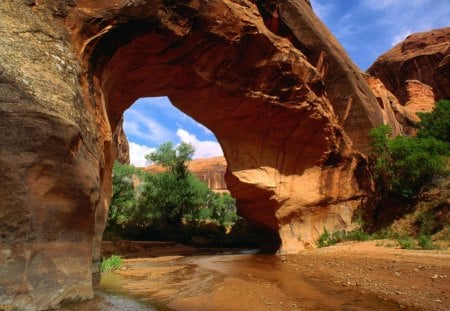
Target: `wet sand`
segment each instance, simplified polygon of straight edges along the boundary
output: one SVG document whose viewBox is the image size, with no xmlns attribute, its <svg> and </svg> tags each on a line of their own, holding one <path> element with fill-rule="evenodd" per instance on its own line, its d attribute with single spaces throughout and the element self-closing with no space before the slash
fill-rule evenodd
<svg viewBox="0 0 450 311">
<path fill-rule="evenodd" d="M 195 255 L 195 250 L 180 246 L 167 246 L 164 250 L 159 249 L 157 257 L 152 257 L 151 252 L 140 258 L 127 259 L 122 270 L 104 274 L 100 283 L 96 300 L 80 305 L 75 309 L 66 308 L 65 310 L 208 310 L 216 311 L 271 310 L 447 310 L 450 303 L 450 253 L 442 251 L 414 251 L 374 246 L 373 242 L 349 243 L 327 248 L 306 251 L 298 255 L 283 256 L 248 254 L 228 254 L 204 255 Z"/>
</svg>

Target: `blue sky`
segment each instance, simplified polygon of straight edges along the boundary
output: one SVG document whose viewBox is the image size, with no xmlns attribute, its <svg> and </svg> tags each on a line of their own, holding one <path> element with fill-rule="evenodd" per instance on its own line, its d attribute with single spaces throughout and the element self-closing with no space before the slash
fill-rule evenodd
<svg viewBox="0 0 450 311">
<path fill-rule="evenodd" d="M 152 98 L 142 98 L 135 102 L 124 114 L 124 130 L 128 138 L 130 146 L 130 162 L 136 166 L 145 166 L 148 164 L 144 157 L 147 154 L 153 151 L 161 144 L 168 141 L 178 144 L 182 141 L 192 144 L 195 148 L 194 158 L 206 158 L 214 156 L 222 155 L 222 150 L 213 133 L 204 126 L 183 113 L 172 105 L 167 97 L 156 97 Z"/>
<path fill-rule="evenodd" d="M 409 34 L 450 26 L 450 0 L 312 0 L 313 9 L 331 30 L 355 62 L 362 70 L 366 70 L 375 60 L 379 56 L 406 38 Z"/>
<path fill-rule="evenodd" d="M 407 37 L 411 33 L 426 31 L 432 29 L 450 26 L 450 0 L 312 0 L 313 9 L 316 13 L 325 23 L 341 43 L 354 61 L 362 70 L 366 70 L 375 60 L 379 56 Z M 139 99 L 124 115 L 124 129 L 130 143 L 130 157 L 131 163 L 137 166 L 144 166 L 148 164 L 144 158 L 145 154 L 150 153 L 162 143 L 168 141 L 178 144 L 182 141 L 193 144 L 196 149 L 195 158 L 203 158 L 222 155 L 222 151 L 212 132 L 174 107 L 166 97 Z"/>
</svg>

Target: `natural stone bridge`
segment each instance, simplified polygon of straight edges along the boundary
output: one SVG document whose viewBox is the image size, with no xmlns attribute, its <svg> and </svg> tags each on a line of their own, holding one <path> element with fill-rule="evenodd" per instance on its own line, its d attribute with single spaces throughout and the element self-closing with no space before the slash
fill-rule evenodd
<svg viewBox="0 0 450 311">
<path fill-rule="evenodd" d="M 388 107 L 381 108 L 359 71 L 336 40 L 314 14 L 307 0 L 258 1 L 240 0 L 38 0 L 34 1 L 1 0 L 0 8 L 0 302 L 28 309 L 56 307 L 62 302 L 93 297 L 91 275 L 97 271 L 99 247 L 111 192 L 111 171 L 116 152 L 116 145 L 112 134 L 120 123 L 123 112 L 139 97 L 168 96 L 173 104 L 212 130 L 222 146 L 228 165 L 226 180 L 231 193 L 237 198 L 239 214 L 263 230 L 267 250 L 294 253 L 307 246 L 312 246 L 325 227 L 331 230 L 348 228 L 355 210 L 361 205 L 369 188 L 364 152 L 368 150 L 368 129 L 385 122 L 398 128 Z"/>
</svg>

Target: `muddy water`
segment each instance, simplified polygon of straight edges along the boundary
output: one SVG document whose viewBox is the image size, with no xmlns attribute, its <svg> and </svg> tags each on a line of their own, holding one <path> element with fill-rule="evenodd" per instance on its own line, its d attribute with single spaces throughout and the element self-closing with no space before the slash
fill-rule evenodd
<svg viewBox="0 0 450 311">
<path fill-rule="evenodd" d="M 401 310 L 397 303 L 383 300 L 370 294 L 362 294 L 357 288 L 347 287 L 334 283 L 316 271 L 294 264 L 280 256 L 240 254 L 238 255 L 177 256 L 165 256 L 154 258 L 140 258 L 127 260 L 123 270 L 115 273 L 105 273 L 97 290 L 97 298 L 90 302 L 75 306 L 66 310 L 210 310 L 216 311 L 227 310 L 254 310 L 258 311 L 271 310 Z"/>
</svg>

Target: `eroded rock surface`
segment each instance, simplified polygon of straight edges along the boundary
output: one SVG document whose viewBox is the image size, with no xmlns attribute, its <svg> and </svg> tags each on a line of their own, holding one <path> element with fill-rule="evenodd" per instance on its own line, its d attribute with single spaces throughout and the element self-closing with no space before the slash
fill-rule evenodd
<svg viewBox="0 0 450 311">
<path fill-rule="evenodd" d="M 439 29 L 411 35 L 392 49 L 379 57 L 372 66 L 368 69 L 368 73 L 379 78 L 389 91 L 393 93 L 398 99 L 400 103 L 411 113 L 432 111 L 434 102 L 440 99 L 450 99 L 450 27 Z"/>
<path fill-rule="evenodd" d="M 21 1 L 0 1 L 0 214 L 0 304 L 26 310 L 45 309 L 58 306 L 64 298 L 68 301 L 93 297 L 91 279 L 92 241 L 94 234 L 95 210 L 101 198 L 100 189 L 100 165 L 103 151 L 98 148 L 98 131 L 95 115 L 87 110 L 87 101 L 83 98 L 79 80 L 81 70 L 64 26 L 46 11 L 36 11 Z"/>
<path fill-rule="evenodd" d="M 417 115 L 406 107 L 400 104 L 398 99 L 385 87 L 381 80 L 375 77 L 371 76 L 366 76 L 366 81 L 369 86 L 376 97 L 379 104 L 387 120 L 396 120 L 397 122 L 388 123 L 392 126 L 397 126 L 394 130 L 394 132 L 399 133 L 410 135 L 414 134 L 415 130 L 414 123 L 420 120 Z"/>
<path fill-rule="evenodd" d="M 125 133 L 123 129 L 123 117 L 118 123 L 113 134 L 113 139 L 116 152 L 115 156 L 116 160 L 123 164 L 130 164 L 129 144 Z"/>
<path fill-rule="evenodd" d="M 101 240 L 111 191 L 111 170 L 117 151 L 114 133 L 121 121 L 122 114 L 137 98 L 166 95 L 179 108 L 212 130 L 222 145 L 227 164 L 226 181 L 233 196 L 237 198 L 239 214 L 263 230 L 267 250 L 293 253 L 313 245 L 325 227 L 330 231 L 350 228 L 354 210 L 360 207 L 369 185 L 363 152 L 368 149 L 367 132 L 371 127 L 396 121 L 388 119 L 359 72 L 333 37 L 313 13 L 306 0 L 285 0 L 275 8 L 289 31 L 279 32 L 263 20 L 256 5 L 250 1 L 218 0 L 166 1 L 152 0 L 6 1 L 0 2 L 0 136 L 0 192 L 1 196 L 0 221 L 0 302 L 27 309 L 56 307 L 60 302 L 92 298 L 91 273 L 96 272 Z"/>
</svg>

